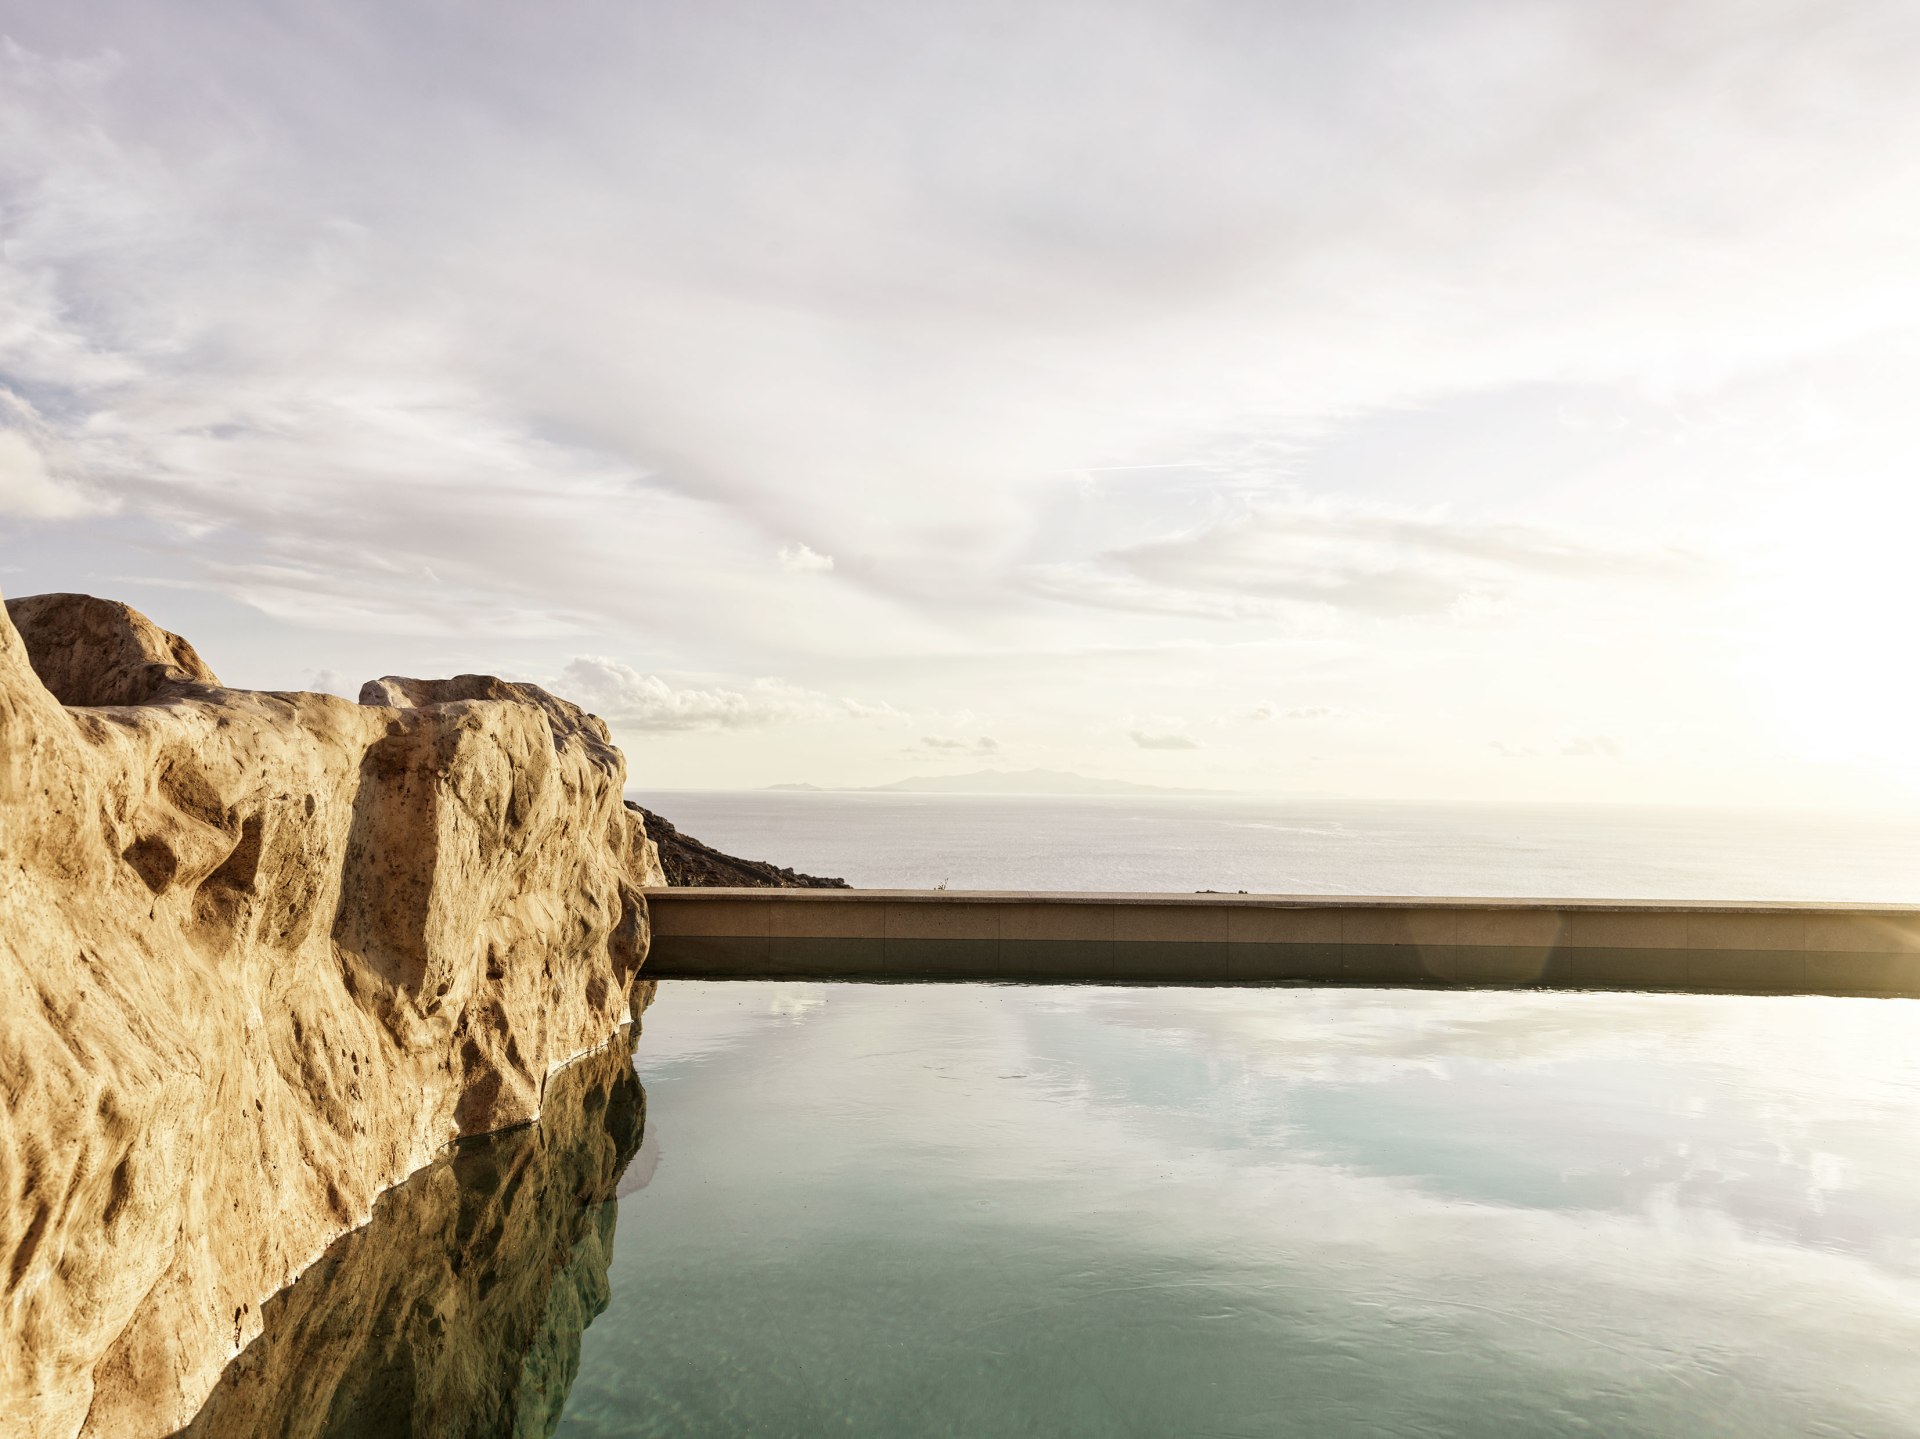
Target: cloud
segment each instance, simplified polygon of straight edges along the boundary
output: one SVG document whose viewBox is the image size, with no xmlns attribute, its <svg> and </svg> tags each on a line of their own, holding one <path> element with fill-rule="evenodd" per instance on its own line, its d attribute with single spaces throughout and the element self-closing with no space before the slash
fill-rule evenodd
<svg viewBox="0 0 1920 1439">
<path fill-rule="evenodd" d="M 832 557 L 815 551 L 804 543 L 794 543 L 781 547 L 777 556 L 780 567 L 789 573 L 825 573 L 833 571 L 835 565 Z"/>
<path fill-rule="evenodd" d="M 901 723 L 910 721 L 913 716 L 886 702 L 867 702 L 852 698 L 842 698 L 839 703 L 844 713 L 856 720 L 878 722 Z"/>
<path fill-rule="evenodd" d="M 1338 708 L 1323 705 L 1301 706 L 1283 709 L 1271 704 L 1260 704 L 1249 713 L 1248 718 L 1257 721 L 1265 721 L 1277 718 L 1289 720 L 1315 720 L 1331 718 L 1342 713 Z"/>
<path fill-rule="evenodd" d="M 382 58 L 435 44 L 421 11 L 347 0 L 325 32 L 270 16 L 241 31 L 207 12 L 160 27 L 135 0 L 19 9 L 0 68 L 0 171 L 10 235 L 0 266 L 0 367 L 42 397 L 64 461 L 154 518 L 209 528 L 182 569 L 268 552 L 333 575 L 324 547 L 353 533 L 431 563 L 457 587 L 638 622 L 671 613 L 697 575 L 717 641 L 770 622 L 742 558 L 786 555 L 804 571 L 857 543 L 861 570 L 870 624 L 1068 593 L 1086 608 L 1234 619 L 1295 599 L 1396 614 L 1444 605 L 1452 577 L 1296 562 L 1267 586 L 1166 550 L 1117 542 L 1112 560 L 1045 552 L 1009 596 L 1001 559 L 1032 528 L 1043 476 L 1121 468 L 1175 448 L 1261 447 L 1256 486 L 1332 421 L 1541 381 L 1640 384 L 1648 374 L 1760 365 L 1912 311 L 1861 302 L 1905 270 L 1907 215 L 1887 213 L 1883 166 L 1911 150 L 1918 125 L 1874 6 L 1787 2 L 1760 38 L 1731 6 L 1396 7 L 1393 24 L 1291 4 L 1251 9 L 1066 4 L 1046 15 L 937 5 L 917 23 L 880 28 L 836 0 L 808 12 L 749 0 L 740 16 L 474 16 L 429 95 Z"/>
<path fill-rule="evenodd" d="M 1561 747 L 1560 753 L 1564 756 L 1618 758 L 1621 754 L 1620 742 L 1606 734 L 1574 738 Z"/>
<path fill-rule="evenodd" d="M 648 733 L 667 733 L 754 728 L 773 724 L 830 717 L 839 708 L 825 696 L 775 681 L 759 681 L 744 690 L 721 688 L 675 688 L 657 675 L 642 673 L 621 662 L 601 657 L 577 656 L 565 667 L 557 687 L 559 693 L 624 729 Z"/>
<path fill-rule="evenodd" d="M 576 656 L 568 663 L 555 687 L 556 692 L 623 729 L 646 733 L 739 730 L 802 722 L 818 723 L 844 718 L 869 722 L 903 722 L 911 717 L 889 704 L 833 697 L 776 679 L 758 679 L 739 687 L 707 686 L 677 686 L 655 674 L 641 672 L 619 660 L 596 656 Z"/>
<path fill-rule="evenodd" d="M 86 497 L 57 482 L 51 474 L 41 453 L 25 435 L 10 429 L 0 429 L 0 515 L 26 519 L 68 519 L 92 512 L 99 508 Z"/>
<path fill-rule="evenodd" d="M 1548 527 L 1446 517 L 1388 506 L 1344 504 L 1295 494 L 1285 504 L 1271 504 L 1164 539 L 1117 548 L 1074 566 L 1034 566 L 1026 579 L 1038 592 L 1088 605 L 1231 618 L 1277 612 L 1285 605 L 1312 605 L 1386 618 L 1447 613 L 1463 601 L 1523 584 L 1606 583 L 1677 583 L 1702 576 L 1708 565 L 1697 555 L 1666 545 L 1605 545 Z"/>
<path fill-rule="evenodd" d="M 1032 595 L 1096 609 L 1135 614 L 1152 614 L 1210 621 L 1244 621 L 1272 616 L 1278 608 L 1271 600 L 1256 596 L 1204 593 L 1148 583 L 1097 561 L 1030 564 L 1019 573 L 1018 582 Z"/>
<path fill-rule="evenodd" d="M 934 736 L 924 736 L 919 743 L 919 748 L 938 754 L 983 756 L 997 754 L 1001 748 L 995 739 L 983 736 L 972 740 L 956 739 Z"/>
<path fill-rule="evenodd" d="M 1129 733 L 1133 743 L 1139 748 L 1153 750 L 1196 750 L 1202 747 L 1197 741 L 1185 735 L 1171 732 L 1151 732 L 1135 730 Z"/>
<path fill-rule="evenodd" d="M 1566 757 L 1617 759 L 1623 754 L 1619 740 L 1607 735 L 1592 735 L 1572 738 L 1551 752 Z M 1490 746 L 1505 759 L 1538 759 L 1550 753 L 1534 746 L 1499 740 L 1489 741 Z"/>
<path fill-rule="evenodd" d="M 842 687 L 881 684 L 926 728 L 973 731 L 958 715 L 981 693 L 1027 695 L 1020 738 L 1058 746 L 1112 722 L 1113 698 L 1231 716 L 1247 665 L 1272 663 L 1269 693 L 1339 693 L 1412 757 L 1451 718 L 1446 755 L 1508 724 L 1563 738 L 1642 672 L 1659 641 L 1769 657 L 1766 634 L 1690 581 L 1770 564 L 1812 589 L 1839 566 L 1797 565 L 1807 518 L 1847 527 L 1904 499 L 1920 216 L 1905 175 L 1920 142 L 1911 73 L 1920 8 L 1869 0 L 1710 0 L 1358 6 L 928 0 L 875 18 L 856 0 L 673 7 L 436 7 L 339 0 L 325 11 L 98 2 L 8 6 L 0 52 L 0 429 L 0 511 L 37 519 L 5 557 L 31 589 L 134 573 L 253 606 L 203 604 L 206 645 L 259 653 L 297 626 L 338 631 L 329 661 L 383 673 L 398 645 L 546 674 L 572 653 L 645 655 L 661 673 L 612 687 L 648 725 L 742 727 L 797 713 L 865 720 Z M 1488 714 L 1395 716 L 1442 675 Z M 1724 704 L 1753 747 L 1772 743 L 1764 704 Z M 1444 783 L 1443 761 L 1408 759 L 1407 783 Z M 399 57 L 435 55 L 431 88 Z M 1356 761 L 1344 780 L 1398 782 Z"/>
</svg>

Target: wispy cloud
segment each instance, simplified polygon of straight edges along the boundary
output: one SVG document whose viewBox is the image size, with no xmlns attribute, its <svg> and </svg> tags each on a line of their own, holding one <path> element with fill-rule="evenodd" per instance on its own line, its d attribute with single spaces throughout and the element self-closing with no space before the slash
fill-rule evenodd
<svg viewBox="0 0 1920 1439">
<path fill-rule="evenodd" d="M 1200 743 L 1187 735 L 1175 732 L 1155 732 L 1135 730 L 1130 732 L 1130 737 L 1134 745 L 1141 749 L 1171 751 L 1197 750 L 1201 747 Z"/>
<path fill-rule="evenodd" d="M 50 472 L 40 451 L 25 435 L 17 431 L 0 428 L 0 515 L 29 519 L 70 519 L 98 508 L 83 495 L 57 482 Z"/>
<path fill-rule="evenodd" d="M 918 748 L 936 754 L 951 756 L 985 756 L 997 754 L 1001 748 L 994 738 L 983 736 L 969 740 L 926 735 L 919 742 Z"/>
<path fill-rule="evenodd" d="M 780 680 L 762 677 L 740 685 L 677 685 L 658 675 L 640 671 L 621 661 L 599 656 L 576 656 L 565 666 L 556 685 L 557 692 L 620 727 L 637 732 L 666 733 L 706 730 L 738 730 L 801 722 L 817 723 L 843 719 L 867 722 L 905 722 L 909 717 L 889 704 L 834 697 Z"/>
<path fill-rule="evenodd" d="M 1282 707 L 1271 704 L 1260 704 L 1247 714 L 1249 719 L 1262 722 L 1275 719 L 1310 721 L 1331 718 L 1341 713 L 1336 707 L 1321 705 Z"/>
<path fill-rule="evenodd" d="M 369 3 L 339 6 L 330 25 L 185 17 L 161 28 L 136 3 L 21 10 L 0 65 L 0 169 L 9 223 L 0 365 L 45 411 L 53 473 L 85 475 L 150 514 L 213 533 L 187 567 L 239 552 L 316 559 L 334 513 L 464 585 L 636 623 L 669 612 L 683 573 L 730 573 L 753 547 L 808 569 L 857 545 L 871 624 L 998 600 L 995 560 L 1028 525 L 1039 476 L 1133 468 L 1144 452 L 1258 432 L 1271 453 L 1343 416 L 1566 373 L 1634 383 L 1677 334 L 1719 364 L 1829 341 L 1840 289 L 1886 271 L 1866 216 L 1885 201 L 1857 129 L 1895 153 L 1915 129 L 1879 6 L 1781 5 L 1779 50 L 1748 43 L 1723 62 L 1767 84 L 1691 86 L 1691 60 L 1748 20 L 1724 6 L 1548 7 L 1525 21 L 1495 7 L 1394 7 L 1392 24 L 1285 4 L 1223 22 L 1183 7 L 1069 5 L 1048 19 L 934 6 L 917 25 L 879 30 L 837 3 L 808 15 L 750 2 L 751 26 L 637 11 L 623 19 L 471 17 L 432 97 L 380 58 L 432 43 L 418 14 Z M 1039 556 L 1028 586 L 1118 611 L 1254 619 L 1276 598 L 1403 614 L 1444 605 L 1451 581 L 1413 566 L 1272 563 L 1257 525 L 1241 536 L 1124 547 L 1082 572 L 1074 555 Z M 1758 298 L 1710 237 L 1718 230 L 1827 256 Z M 1764 93 L 1798 139 L 1752 173 L 1720 163 L 1754 124 L 1711 97 Z M 1391 533 L 1374 524 L 1370 539 L 1502 566 L 1530 562 L 1496 533 Z M 745 629 L 760 592 L 711 593 L 716 628 Z M 911 141 L 912 167 L 869 124 L 877 105 Z M 1787 218 L 1818 233 L 1781 235 L 1780 193 L 1820 194 Z M 653 565 L 613 584 L 614 552 L 646 547 Z M 1842 74 L 1858 123 L 1816 104 Z M 1129 98 L 1149 82 L 1164 99 L 1151 122 Z M 1711 224 L 1647 202 L 1682 194 Z M 1271 486 L 1270 452 L 1248 482 Z M 1078 75 L 1068 106 L 1054 78 Z"/>
<path fill-rule="evenodd" d="M 1076 567 L 1044 566 L 1030 573 L 1028 581 L 1050 596 L 1098 606 L 1235 619 L 1299 603 L 1389 618 L 1447 612 L 1464 599 L 1530 583 L 1677 583 L 1699 578 L 1711 569 L 1702 557 L 1670 545 L 1601 544 L 1546 527 L 1456 519 L 1389 508 L 1295 499 L 1160 540 L 1114 549 Z"/>
<path fill-rule="evenodd" d="M 1537 745 L 1500 740 L 1489 741 L 1490 747 L 1503 758 L 1532 760 L 1552 757 L 1618 759 L 1623 755 L 1623 746 L 1616 737 L 1600 734 L 1573 737 L 1552 748 L 1543 748 Z"/>
<path fill-rule="evenodd" d="M 655 733 L 753 728 L 798 720 L 817 720 L 832 715 L 837 707 L 825 696 L 774 681 L 760 681 L 745 689 L 675 687 L 656 675 L 642 673 L 619 661 L 593 656 L 575 657 L 560 675 L 560 693 L 625 729 Z"/>
<path fill-rule="evenodd" d="M 833 557 L 815 551 L 804 543 L 794 543 L 781 547 L 777 556 L 780 567 L 791 573 L 828 573 L 835 569 Z"/>
<path fill-rule="evenodd" d="M 904 723 L 912 721 L 911 715 L 884 701 L 872 702 L 851 698 L 844 698 L 839 701 L 842 711 L 848 716 L 857 720 L 888 723 Z"/>
<path fill-rule="evenodd" d="M 232 645 L 291 683 L 304 645 L 349 674 L 441 657 L 549 674 L 564 654 L 625 655 L 638 669 L 590 681 L 643 732 L 840 726 L 807 763 L 877 767 L 869 722 L 997 739 L 1035 757 L 1110 743 L 1105 762 L 1149 768 L 1114 713 L 1241 715 L 1270 693 L 1364 714 L 1402 754 L 1489 756 L 1482 735 L 1632 728 L 1606 708 L 1662 645 L 1775 659 L 1758 620 L 1733 626 L 1713 587 L 1767 559 L 1791 592 L 1813 518 L 1898 541 L 1920 309 L 1913 89 L 1920 9 L 1878 0 L 1186 4 L 927 0 L 876 20 L 862 3 L 436 9 L 356 0 L 311 7 L 0 4 L 0 536 L 11 589 L 160 585 L 203 591 L 204 646 Z M 1730 730 L 1775 745 L 1768 707 L 1702 677 L 1696 758 L 1715 759 Z M 1396 711 L 1443 667 L 1461 694 L 1540 706 L 1527 718 Z M 1207 727 L 1208 766 L 1267 774 L 1273 735 Z M 1898 647 L 1899 604 L 1847 606 L 1868 628 L 1864 654 Z M 1323 725 L 1328 770 L 1371 784 L 1386 772 Z M 733 752 L 742 765 L 780 747 L 767 732 Z M 435 55 L 432 87 L 405 57 Z"/>
<path fill-rule="evenodd" d="M 1619 758 L 1622 752 L 1619 741 L 1608 735 L 1592 735 L 1570 739 L 1559 750 L 1562 755 L 1574 757 L 1595 757 L 1613 759 Z"/>
</svg>

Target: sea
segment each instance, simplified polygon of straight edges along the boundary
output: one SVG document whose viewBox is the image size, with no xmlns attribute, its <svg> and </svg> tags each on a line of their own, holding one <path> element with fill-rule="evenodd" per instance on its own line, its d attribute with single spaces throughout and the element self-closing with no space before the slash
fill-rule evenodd
<svg viewBox="0 0 1920 1439">
<path fill-rule="evenodd" d="M 1285 894 L 1920 903 L 1920 813 L 1841 814 L 1781 811 L 1472 803 L 1432 804 L 1210 797 L 1027 797 L 826 792 L 638 790 L 631 794 L 687 833 L 726 853 L 844 880 L 859 888 L 1085 891 L 1237 892 Z"/>
</svg>

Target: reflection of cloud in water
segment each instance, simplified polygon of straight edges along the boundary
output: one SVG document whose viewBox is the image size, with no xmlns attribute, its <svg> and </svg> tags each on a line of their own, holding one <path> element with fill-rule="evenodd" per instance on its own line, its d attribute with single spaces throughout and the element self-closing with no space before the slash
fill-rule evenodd
<svg viewBox="0 0 1920 1439">
<path fill-rule="evenodd" d="M 1301 1349 L 1393 1357 L 1380 1404 L 1429 1392 L 1417 1374 L 1466 1376 L 1505 1393 L 1605 1394 L 1597 1413 L 1654 1391 L 1718 1395 L 1699 1433 L 1900 1432 L 1920 1344 L 1920 1091 L 1913 1082 L 1920 1005 L 1640 996 L 1337 991 L 820 986 L 832 1002 L 685 1081 L 674 1182 L 655 1184 L 645 1202 L 668 1205 L 687 1174 L 739 1205 L 709 1242 L 745 1275 L 795 1263 L 795 1286 L 884 1287 L 907 1261 L 929 1292 L 968 1310 L 969 1343 L 1007 1350 L 1036 1322 L 1059 1344 L 1086 1344 L 1096 1312 L 1125 1317 L 1117 1343 L 1165 1321 L 1230 1316 L 1213 1341 L 1270 1368 L 1278 1394 Z M 982 1253 L 1002 1256 L 991 1292 L 969 1292 L 951 1270 L 977 1268 Z M 887 1342 L 948 1352 L 938 1316 Z M 830 1256 L 831 1279 L 804 1269 L 812 1255 Z M 1614 1432 L 1688 1432 L 1628 1423 Z"/>
<path fill-rule="evenodd" d="M 778 1026 L 798 1024 L 828 1003 L 831 987 L 817 984 L 759 981 L 704 986 L 698 1003 L 680 1003 L 693 996 L 685 981 L 668 981 L 659 988 L 644 1023 L 644 1036 L 635 1053 L 643 1078 L 650 1068 L 714 1058 Z"/>
<path fill-rule="evenodd" d="M 1920 1001 L 1664 994 L 1316 988 L 1054 988 L 1038 991 L 1067 1012 L 1152 1033 L 1195 1051 L 1275 1078 L 1343 1082 L 1399 1077 L 1411 1063 L 1443 1074 L 1447 1062 L 1460 1059 L 1530 1065 L 1601 1056 L 1610 1060 L 1669 1059 L 1736 1077 L 1742 1086 L 1789 1096 L 1795 1105 L 1849 1110 L 1879 1094 L 1904 1109 L 1920 1097 L 1920 1054 L 1913 1042 Z"/>
<path fill-rule="evenodd" d="M 645 1188 L 652 1180 L 661 1158 L 657 1124 L 647 1125 L 638 1150 L 628 1165 L 615 1190 L 615 1197 L 625 1197 Z"/>
<path fill-rule="evenodd" d="M 1920 1054 L 1913 1043 L 1919 1006 L 1897 1001 L 1648 995 L 1200 989 L 1052 991 L 1031 1021 L 1037 1047 L 1082 1056 L 1079 1076 L 1087 1105 L 1186 1144 L 1202 1139 L 1224 1158 L 1255 1164 L 1272 1148 L 1395 1176 L 1456 1198 L 1510 1205 L 1634 1210 L 1668 1204 L 1720 1211 L 1760 1232 L 1869 1253 L 1908 1267 L 1915 1172 L 1920 1172 Z M 1088 1044 L 1078 1031 L 1091 1024 L 1103 1037 Z"/>
<path fill-rule="evenodd" d="M 1128 1145 L 1174 1164 L 1271 1175 L 1275 1164 L 1375 1174 L 1449 1202 L 1650 1216 L 1713 1216 L 1753 1235 L 1850 1250 L 1906 1269 L 1913 1260 L 1913 1175 L 1920 1171 L 1912 1012 L 1871 1001 L 1788 1001 L 1628 995 L 1516 996 L 1412 991 L 1087 990 L 1011 991 L 1017 1001 L 992 1017 L 993 1048 L 969 1057 L 947 1053 L 952 1017 L 919 1035 L 908 1004 L 863 1015 L 858 1040 L 837 1024 L 808 1038 L 858 1056 L 918 1055 L 906 1080 L 978 1088 L 968 1069 L 1021 1077 L 1023 1118 L 1053 1128 L 1096 1120 L 1122 1130 Z"/>
</svg>

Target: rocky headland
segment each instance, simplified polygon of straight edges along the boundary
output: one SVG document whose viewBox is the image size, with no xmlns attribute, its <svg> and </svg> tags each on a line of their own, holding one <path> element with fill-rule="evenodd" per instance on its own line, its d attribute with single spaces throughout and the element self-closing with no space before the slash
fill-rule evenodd
<svg viewBox="0 0 1920 1439">
<path fill-rule="evenodd" d="M 372 681 L 357 704 L 331 695 L 225 689 L 191 646 L 125 606 L 76 594 L 9 601 L 0 627 L 0 1383 L 6 1433 L 35 1438 L 166 1434 L 201 1410 L 224 1366 L 262 1333 L 262 1304 L 373 1214 L 376 1198 L 459 1140 L 537 1117 L 552 1075 L 618 1035 L 629 1021 L 648 936 L 643 888 L 665 880 L 641 816 L 622 803 L 625 763 L 600 720 L 537 688 L 480 676 Z"/>
<path fill-rule="evenodd" d="M 661 816 L 628 800 L 628 807 L 639 815 L 656 847 L 667 885 L 687 887 L 849 888 L 847 880 L 801 874 L 788 867 L 777 867 L 768 862 L 742 859 L 721 852 L 682 832 Z"/>
</svg>

